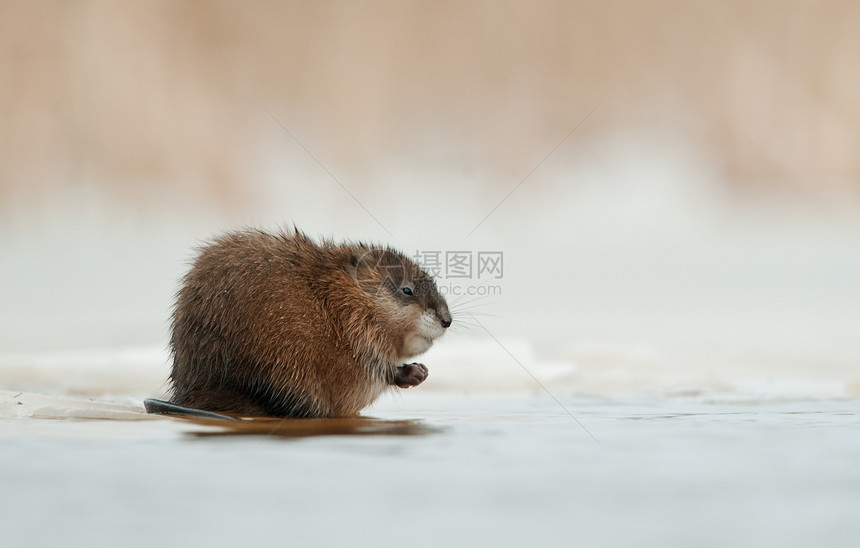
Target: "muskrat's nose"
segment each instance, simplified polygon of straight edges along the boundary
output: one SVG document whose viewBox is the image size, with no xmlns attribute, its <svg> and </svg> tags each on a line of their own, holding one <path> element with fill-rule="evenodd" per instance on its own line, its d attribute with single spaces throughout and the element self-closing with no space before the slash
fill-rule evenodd
<svg viewBox="0 0 860 548">
<path fill-rule="evenodd" d="M 436 316 L 439 320 L 442 327 L 447 328 L 451 325 L 452 321 L 452 316 L 445 303 L 440 303 L 436 309 Z"/>
</svg>

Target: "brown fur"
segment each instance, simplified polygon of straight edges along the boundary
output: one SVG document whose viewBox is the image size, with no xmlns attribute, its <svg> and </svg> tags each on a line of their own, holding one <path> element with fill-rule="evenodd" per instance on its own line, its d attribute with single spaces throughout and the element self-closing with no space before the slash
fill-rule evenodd
<svg viewBox="0 0 860 548">
<path fill-rule="evenodd" d="M 221 236 L 203 247 L 183 281 L 173 312 L 171 338 L 173 403 L 195 408 L 249 415 L 323 417 L 355 414 L 375 400 L 387 387 L 403 383 L 403 361 L 410 357 L 423 315 L 432 314 L 439 334 L 451 321 L 447 305 L 430 277 L 409 259 L 392 249 L 350 243 L 337 245 L 328 240 L 318 244 L 297 230 L 272 234 L 257 230 L 246 230 Z M 419 368 L 409 368 L 420 377 L 405 384 L 418 384 L 424 379 Z M 404 285 L 414 290 L 412 297 L 401 292 Z"/>
</svg>

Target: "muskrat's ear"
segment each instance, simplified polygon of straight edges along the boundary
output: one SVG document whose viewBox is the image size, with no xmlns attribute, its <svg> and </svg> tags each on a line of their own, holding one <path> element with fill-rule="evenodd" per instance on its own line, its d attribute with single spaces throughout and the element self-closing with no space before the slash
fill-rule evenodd
<svg viewBox="0 0 860 548">
<path fill-rule="evenodd" d="M 351 250 L 347 250 L 344 258 L 344 265 L 348 272 L 354 275 L 357 273 L 360 261 L 359 257 Z"/>
</svg>

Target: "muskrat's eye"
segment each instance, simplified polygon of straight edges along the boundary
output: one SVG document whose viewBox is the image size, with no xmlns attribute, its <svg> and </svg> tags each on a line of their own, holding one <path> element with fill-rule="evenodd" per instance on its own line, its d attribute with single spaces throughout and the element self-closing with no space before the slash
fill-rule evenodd
<svg viewBox="0 0 860 548">
<path fill-rule="evenodd" d="M 411 288 L 407 287 L 403 287 L 402 290 L 404 294 L 412 296 L 413 294 L 413 292 Z"/>
</svg>

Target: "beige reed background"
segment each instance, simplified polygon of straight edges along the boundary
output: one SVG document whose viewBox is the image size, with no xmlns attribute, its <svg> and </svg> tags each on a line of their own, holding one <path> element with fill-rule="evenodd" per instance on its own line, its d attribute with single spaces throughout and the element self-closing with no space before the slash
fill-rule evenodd
<svg viewBox="0 0 860 548">
<path fill-rule="evenodd" d="M 818 205 L 859 203 L 860 187 L 860 3 L 849 1 L 649 1 L 427 2 L 39 1 L 3 0 L 0 7 L 0 210 L 7 221 L 31 217 L 58 191 L 84 183 L 116 200 L 144 208 L 170 199 L 194 208 L 202 203 L 229 211 L 251 211 L 266 197 L 247 190 L 247 181 L 257 175 L 260 143 L 275 134 L 261 109 L 271 110 L 337 176 L 359 189 L 369 188 L 390 165 L 441 166 L 466 173 L 475 185 L 505 192 L 595 106 L 595 118 L 571 138 L 581 143 L 621 130 L 671 132 L 701 150 L 722 176 L 720 182 L 741 196 L 787 196 Z"/>
</svg>

